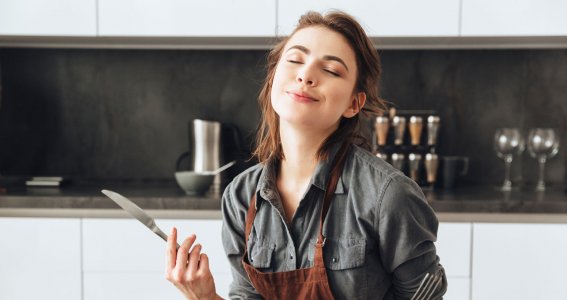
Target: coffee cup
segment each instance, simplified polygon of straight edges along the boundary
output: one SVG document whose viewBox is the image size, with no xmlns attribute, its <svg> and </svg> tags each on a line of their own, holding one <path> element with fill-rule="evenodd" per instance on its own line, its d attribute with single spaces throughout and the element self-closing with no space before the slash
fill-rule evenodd
<svg viewBox="0 0 567 300">
<path fill-rule="evenodd" d="M 459 177 L 467 174 L 469 165 L 469 161 L 468 157 L 456 156 L 445 156 L 441 158 L 441 162 L 440 167 L 441 171 L 439 175 L 441 177 L 439 181 L 441 183 L 441 187 L 445 189 L 450 189 L 454 188 L 456 184 Z"/>
</svg>

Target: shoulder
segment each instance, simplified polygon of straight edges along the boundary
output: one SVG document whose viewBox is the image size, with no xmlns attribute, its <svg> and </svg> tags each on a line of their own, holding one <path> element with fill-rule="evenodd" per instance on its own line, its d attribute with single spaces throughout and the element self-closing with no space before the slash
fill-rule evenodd
<svg viewBox="0 0 567 300">
<path fill-rule="evenodd" d="M 352 149 L 351 155 L 353 164 L 353 167 L 366 167 L 385 176 L 389 176 L 396 173 L 403 174 L 388 163 L 378 157 L 374 155 L 370 152 L 358 146 L 354 145 Z"/>
<path fill-rule="evenodd" d="M 350 157 L 350 161 L 346 163 L 347 171 L 346 176 L 352 178 L 351 182 L 355 184 L 355 187 L 361 189 L 368 191 L 378 203 L 382 211 L 384 208 L 396 210 L 398 206 L 402 206 L 406 207 L 424 204 L 428 205 L 421 189 L 416 182 L 394 167 L 380 158 L 360 147 L 354 146 Z"/>
<path fill-rule="evenodd" d="M 372 192 L 382 194 L 385 188 L 389 185 L 392 180 L 400 180 L 399 177 L 406 177 L 402 172 L 395 168 L 385 161 L 366 150 L 358 146 L 353 146 L 350 156 L 345 165 L 344 175 L 357 187 L 361 187 L 368 190 L 369 188 Z"/>
</svg>

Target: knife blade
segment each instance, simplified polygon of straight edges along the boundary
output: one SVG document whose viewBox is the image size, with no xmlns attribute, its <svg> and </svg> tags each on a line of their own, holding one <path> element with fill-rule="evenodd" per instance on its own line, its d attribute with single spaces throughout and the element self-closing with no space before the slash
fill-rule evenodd
<svg viewBox="0 0 567 300">
<path fill-rule="evenodd" d="M 130 200 L 120 194 L 113 191 L 103 189 L 101 192 L 112 200 L 131 215 L 143 224 L 153 232 L 167 242 L 168 236 L 155 224 L 155 220 L 150 216 L 142 209 Z M 177 249 L 181 246 L 177 243 Z"/>
</svg>

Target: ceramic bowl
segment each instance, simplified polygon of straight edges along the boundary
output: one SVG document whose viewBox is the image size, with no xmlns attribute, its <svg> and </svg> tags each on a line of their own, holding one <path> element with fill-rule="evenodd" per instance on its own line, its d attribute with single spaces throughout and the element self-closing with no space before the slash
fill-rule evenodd
<svg viewBox="0 0 567 300">
<path fill-rule="evenodd" d="M 193 171 L 182 171 L 178 172 L 175 172 L 175 177 L 178 184 L 186 193 L 188 195 L 202 195 L 206 193 L 210 187 L 214 179 L 215 175 L 207 174 L 197 173 Z"/>
</svg>

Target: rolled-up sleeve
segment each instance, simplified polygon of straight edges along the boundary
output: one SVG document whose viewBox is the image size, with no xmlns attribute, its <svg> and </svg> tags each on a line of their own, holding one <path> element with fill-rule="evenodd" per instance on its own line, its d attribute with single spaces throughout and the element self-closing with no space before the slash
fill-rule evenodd
<svg viewBox="0 0 567 300">
<path fill-rule="evenodd" d="M 231 266 L 231 270 L 233 279 L 229 289 L 229 299 L 262 299 L 251 284 L 242 264 L 241 260 L 244 253 L 245 243 L 244 237 L 245 223 L 245 218 L 247 211 L 247 207 L 240 201 L 238 201 L 235 192 L 236 187 L 234 181 L 228 185 L 223 194 L 222 201 L 222 213 L 223 217 L 222 234 L 222 238 L 223 246 L 229 262 Z"/>
<path fill-rule="evenodd" d="M 400 174 L 394 174 L 389 178 L 377 207 L 377 217 L 375 225 L 379 234 L 379 249 L 383 265 L 388 272 L 392 273 L 393 293 L 396 299 L 410 299 L 416 294 L 426 293 L 422 290 L 427 286 L 429 296 L 423 299 L 441 299 L 447 288 L 447 282 L 444 270 L 439 261 L 434 243 L 437 235 L 438 221 L 434 212 L 427 202 L 419 186 L 409 178 Z"/>
</svg>

